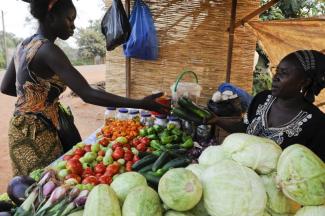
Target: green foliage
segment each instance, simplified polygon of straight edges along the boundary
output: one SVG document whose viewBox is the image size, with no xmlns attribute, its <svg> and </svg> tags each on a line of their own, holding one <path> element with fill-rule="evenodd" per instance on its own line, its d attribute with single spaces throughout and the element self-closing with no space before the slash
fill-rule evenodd
<svg viewBox="0 0 325 216">
<path fill-rule="evenodd" d="M 14 34 L 10 33 L 6 33 L 6 41 L 7 49 L 14 48 L 15 48 L 22 39 L 16 37 Z M 6 67 L 4 47 L 3 37 L 3 33 L 1 33 L 0 38 L 0 68 L 4 68 Z"/>
<path fill-rule="evenodd" d="M 271 88 L 272 83 L 272 79 L 270 75 L 266 69 L 262 67 L 256 66 L 256 68 L 253 75 L 253 95 L 255 95 L 260 92 L 264 90 L 270 90 Z"/>
</svg>

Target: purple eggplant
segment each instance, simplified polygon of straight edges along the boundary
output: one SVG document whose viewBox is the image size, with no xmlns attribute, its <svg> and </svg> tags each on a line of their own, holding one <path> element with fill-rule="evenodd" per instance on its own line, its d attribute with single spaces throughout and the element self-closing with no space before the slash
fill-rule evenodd
<svg viewBox="0 0 325 216">
<path fill-rule="evenodd" d="M 35 180 L 32 178 L 28 176 L 17 176 L 10 180 L 7 188 L 7 192 L 10 199 L 18 206 L 22 204 L 26 198 L 25 192 L 31 185 L 35 183 Z"/>
</svg>

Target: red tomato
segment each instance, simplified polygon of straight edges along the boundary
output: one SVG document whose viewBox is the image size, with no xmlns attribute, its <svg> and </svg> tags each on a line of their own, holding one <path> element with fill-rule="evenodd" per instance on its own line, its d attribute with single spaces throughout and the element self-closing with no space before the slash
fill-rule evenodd
<svg viewBox="0 0 325 216">
<path fill-rule="evenodd" d="M 139 156 L 138 155 L 134 155 L 133 159 L 133 163 L 138 162 L 136 161 L 140 160 Z"/>
<path fill-rule="evenodd" d="M 132 161 L 133 160 L 133 156 L 134 156 L 132 152 L 130 150 L 126 150 L 128 151 L 125 151 L 124 155 L 124 159 L 127 161 Z"/>
<path fill-rule="evenodd" d="M 112 150 L 114 150 L 119 147 L 121 147 L 122 149 L 123 145 L 124 144 L 118 143 L 116 143 L 112 145 Z"/>
<path fill-rule="evenodd" d="M 71 158 L 73 159 L 77 159 L 78 160 L 82 157 L 79 155 L 75 155 Z"/>
<path fill-rule="evenodd" d="M 113 164 L 109 165 L 106 169 L 106 174 L 109 174 L 107 175 L 112 176 L 118 173 L 119 171 L 120 166 L 119 163 L 115 162 Z"/>
<path fill-rule="evenodd" d="M 81 148 L 77 148 L 74 152 L 75 155 L 79 155 L 81 157 L 85 154 L 85 150 Z"/>
<path fill-rule="evenodd" d="M 90 152 L 91 150 L 91 145 L 85 145 L 84 148 L 85 152 Z"/>
<path fill-rule="evenodd" d="M 81 181 L 81 177 L 79 175 L 71 173 L 72 174 L 68 174 L 65 178 L 66 180 L 72 178 L 76 180 L 80 185 Z"/>
<path fill-rule="evenodd" d="M 96 173 L 95 175 L 98 180 L 103 174 L 99 173 Z"/>
<path fill-rule="evenodd" d="M 100 156 L 104 157 L 105 155 L 105 151 L 101 150 L 98 152 L 98 156 Z"/>
<path fill-rule="evenodd" d="M 84 180 L 83 178 L 82 184 L 88 184 L 97 185 L 99 183 L 96 177 L 94 176 L 90 176 L 86 177 Z"/>
<path fill-rule="evenodd" d="M 63 160 L 69 161 L 68 160 L 72 159 L 73 155 L 64 155 L 63 158 Z"/>
<path fill-rule="evenodd" d="M 141 143 L 139 139 L 135 139 L 132 141 L 132 145 L 136 147 L 137 145 Z"/>
<path fill-rule="evenodd" d="M 88 167 L 83 171 L 82 176 L 84 178 L 86 178 L 88 176 L 95 175 L 95 174 L 90 167 Z"/>
<path fill-rule="evenodd" d="M 136 148 L 138 151 L 145 152 L 147 148 L 146 149 L 146 144 L 142 143 L 140 143 L 140 144 L 136 146 Z"/>
<path fill-rule="evenodd" d="M 67 163 L 66 167 L 68 167 L 66 168 L 72 172 L 70 173 L 78 174 L 76 175 L 81 175 L 83 173 L 83 169 L 82 165 L 78 159 L 70 159 Z"/>
<path fill-rule="evenodd" d="M 132 168 L 133 162 L 132 161 L 128 161 L 126 164 L 126 171 L 130 172 L 131 170 L 132 172 Z"/>
<path fill-rule="evenodd" d="M 99 141 L 99 144 L 105 147 L 108 146 L 109 142 L 109 139 L 108 139 L 104 137 L 104 138 Z"/>
<path fill-rule="evenodd" d="M 100 163 L 96 165 L 94 169 L 95 173 L 98 173 L 103 174 L 106 170 L 106 166 L 102 163 Z"/>
<path fill-rule="evenodd" d="M 117 147 L 112 154 L 112 158 L 115 160 L 117 160 L 124 157 L 124 152 L 123 148 L 119 147 Z"/>
<path fill-rule="evenodd" d="M 99 177 L 99 180 L 100 184 L 111 184 L 112 180 L 112 177 L 108 175 L 103 175 Z"/>
<path fill-rule="evenodd" d="M 142 137 L 140 140 L 140 142 L 146 144 L 144 145 L 148 145 L 150 143 L 150 139 L 147 137 Z"/>
</svg>

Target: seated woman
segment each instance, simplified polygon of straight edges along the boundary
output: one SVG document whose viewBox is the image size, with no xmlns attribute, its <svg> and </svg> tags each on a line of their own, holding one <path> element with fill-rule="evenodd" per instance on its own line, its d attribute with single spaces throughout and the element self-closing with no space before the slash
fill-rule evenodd
<svg viewBox="0 0 325 216">
<path fill-rule="evenodd" d="M 310 149 L 325 162 L 325 114 L 318 109 L 313 103 L 316 97 L 325 86 L 325 55 L 320 52 L 312 50 L 302 50 L 291 53 L 283 58 L 277 68 L 273 79 L 271 91 L 264 91 L 256 95 L 250 105 L 247 114 L 241 122 L 222 119 L 216 116 L 207 123 L 216 124 L 229 132 L 245 132 L 252 135 L 260 136 L 270 138 L 280 145 L 283 149 L 290 145 L 298 143 L 304 145 Z"/>
</svg>

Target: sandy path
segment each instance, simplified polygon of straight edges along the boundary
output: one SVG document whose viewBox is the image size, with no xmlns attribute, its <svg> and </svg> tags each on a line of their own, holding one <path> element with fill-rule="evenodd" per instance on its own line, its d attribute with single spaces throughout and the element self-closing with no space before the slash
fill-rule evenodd
<svg viewBox="0 0 325 216">
<path fill-rule="evenodd" d="M 71 108 L 74 115 L 76 125 L 83 139 L 88 136 L 99 127 L 100 127 L 103 121 L 104 108 L 84 103 L 80 98 L 74 97 L 69 96 L 70 90 L 68 89 L 63 95 L 60 101 Z M 6 191 L 7 184 L 11 177 L 11 172 L 10 161 L 8 151 L 8 138 L 7 134 L 9 121 L 12 115 L 13 110 L 15 101 L 15 98 L 0 93 L 0 132 L 0 149 L 1 147 L 0 156 L 0 193 Z M 81 66 L 77 68 L 91 84 L 94 83 L 105 80 L 105 65 L 90 65 L 88 66 Z M 3 74 L 4 73 L 0 72 L 0 82 L 1 82 Z"/>
</svg>

